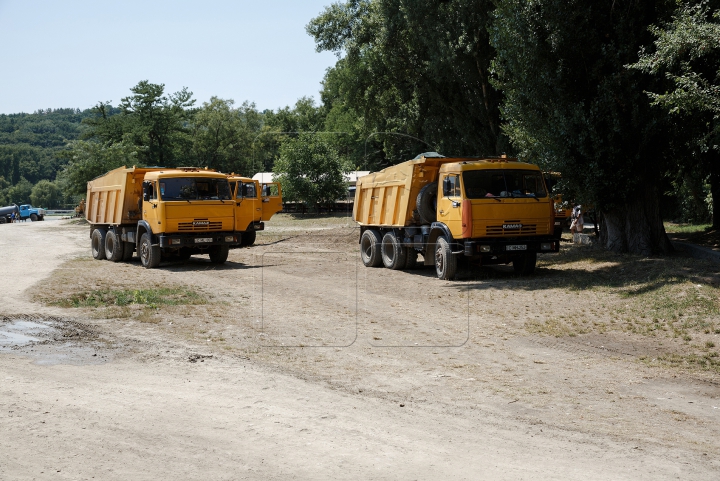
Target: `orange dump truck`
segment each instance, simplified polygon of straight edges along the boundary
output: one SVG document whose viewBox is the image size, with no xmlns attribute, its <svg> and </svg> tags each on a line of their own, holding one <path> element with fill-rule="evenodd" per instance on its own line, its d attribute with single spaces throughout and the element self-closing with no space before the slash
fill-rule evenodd
<svg viewBox="0 0 720 481">
<path fill-rule="evenodd" d="M 423 255 L 424 265 L 434 265 L 439 279 L 454 279 L 460 255 L 483 265 L 511 263 L 518 274 L 527 275 L 534 272 L 538 253 L 558 252 L 560 243 L 554 236 L 554 207 L 539 167 L 510 158 L 448 158 L 435 153 L 425 153 L 411 160 L 358 179 L 353 217 L 361 226 L 360 247 L 362 262 L 369 267 L 384 266 L 391 269 L 405 269 L 415 265 L 418 253 Z"/>
<path fill-rule="evenodd" d="M 92 254 L 95 259 L 107 259 L 115 262 L 129 260 L 136 251 L 143 266 L 149 268 L 157 267 L 163 258 L 187 258 L 194 254 L 208 254 L 212 263 L 222 264 L 227 260 L 230 245 L 236 244 L 240 241 L 234 230 L 234 210 L 235 206 L 226 174 L 194 168 L 131 168 L 121 167 L 88 182 L 85 212 L 85 216 L 89 223 Z"/>
<path fill-rule="evenodd" d="M 264 230 L 264 222 L 268 221 L 275 214 L 281 211 L 283 207 L 282 200 L 282 192 L 279 183 L 261 183 L 257 180 L 231 174 L 228 177 L 230 185 L 230 189 L 236 204 L 235 211 L 235 229 L 242 247 L 247 247 L 254 244 L 257 231 Z"/>
</svg>

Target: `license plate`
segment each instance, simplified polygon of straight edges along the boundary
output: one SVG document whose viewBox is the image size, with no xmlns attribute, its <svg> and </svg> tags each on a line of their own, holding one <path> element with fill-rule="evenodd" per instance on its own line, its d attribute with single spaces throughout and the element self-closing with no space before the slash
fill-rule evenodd
<svg viewBox="0 0 720 481">
<path fill-rule="evenodd" d="M 195 241 L 197 243 L 209 243 L 213 242 L 213 239 L 211 238 L 196 238 Z"/>
<path fill-rule="evenodd" d="M 507 245 L 506 248 L 507 251 L 523 251 L 527 250 L 527 245 Z"/>
</svg>

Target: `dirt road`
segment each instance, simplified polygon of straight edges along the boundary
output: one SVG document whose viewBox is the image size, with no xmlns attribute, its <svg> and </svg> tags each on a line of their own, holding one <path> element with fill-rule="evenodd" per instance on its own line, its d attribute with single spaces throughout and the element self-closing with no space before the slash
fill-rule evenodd
<svg viewBox="0 0 720 481">
<path fill-rule="evenodd" d="M 0 289 L 5 295 L 0 322 L 0 479 L 534 479 L 717 479 L 720 472 L 720 389 L 717 371 L 674 367 L 654 361 L 664 353 L 680 351 L 702 338 L 709 347 L 718 318 L 705 316 L 709 326 L 691 340 L 653 337 L 630 330 L 586 327 L 626 320 L 635 302 L 602 287 L 568 288 L 563 276 L 579 270 L 623 268 L 598 262 L 588 267 L 571 256 L 544 260 L 533 279 L 519 279 L 505 268 L 487 269 L 454 282 L 439 282 L 428 269 L 403 272 L 364 268 L 357 260 L 357 234 L 351 226 L 280 223 L 263 234 L 253 248 L 232 251 L 227 265 L 215 268 L 200 256 L 145 271 L 137 262 L 118 264 L 90 260 L 87 228 L 63 220 L 0 226 L 0 252 L 4 261 Z M 715 267 L 695 281 L 700 297 L 717 292 Z M 171 302 L 151 296 L 171 287 Z M 585 330 L 571 333 L 574 321 Z M 116 301 L 129 294 L 134 302 Z"/>
</svg>

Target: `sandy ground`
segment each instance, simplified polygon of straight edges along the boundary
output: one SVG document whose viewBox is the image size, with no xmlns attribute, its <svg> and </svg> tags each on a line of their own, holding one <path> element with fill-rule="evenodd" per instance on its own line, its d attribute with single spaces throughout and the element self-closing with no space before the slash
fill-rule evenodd
<svg viewBox="0 0 720 481">
<path fill-rule="evenodd" d="M 198 255 L 186 263 L 169 262 L 147 271 L 136 262 L 117 264 L 89 260 L 88 228 L 61 220 L 0 226 L 0 253 L 4 259 L 0 288 L 5 295 L 0 317 L 0 393 L 0 479 L 540 479 L 718 479 L 720 472 L 720 380 L 712 373 L 669 369 L 641 362 L 638 356 L 664 347 L 641 336 L 611 332 L 567 337 L 528 332 L 527 323 L 553 318 L 574 304 L 578 315 L 592 316 L 612 299 L 601 292 L 583 293 L 553 286 L 560 279 L 551 259 L 541 265 L 533 279 L 519 280 L 503 267 L 452 282 L 438 281 L 428 269 L 403 272 L 363 268 L 357 257 L 357 232 L 350 227 L 325 230 L 313 227 L 298 233 L 288 226 L 268 230 L 253 248 L 232 251 L 228 264 L 217 268 Z M 85 291 L 150 288 L 170 285 L 191 288 L 210 301 L 201 304 L 159 307 L 64 308 L 51 301 Z M 20 332 L 38 340 L 9 348 L 8 339 Z"/>
</svg>

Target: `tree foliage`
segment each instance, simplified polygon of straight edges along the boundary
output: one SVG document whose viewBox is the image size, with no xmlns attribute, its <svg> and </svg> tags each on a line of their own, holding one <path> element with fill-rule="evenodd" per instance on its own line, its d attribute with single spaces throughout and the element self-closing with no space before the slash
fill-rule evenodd
<svg viewBox="0 0 720 481">
<path fill-rule="evenodd" d="M 346 186 L 342 170 L 342 165 L 337 152 L 329 142 L 319 136 L 311 134 L 300 134 L 297 138 L 289 139 L 284 142 L 280 148 L 280 155 L 274 166 L 277 181 L 281 183 L 285 200 L 301 201 L 316 208 L 325 203 L 333 202 L 347 195 Z"/>
<path fill-rule="evenodd" d="M 78 140 L 71 143 L 70 148 L 66 155 L 70 160 L 58 176 L 59 183 L 67 194 L 73 195 L 85 195 L 87 188 L 87 182 L 115 168 L 134 165 L 143 166 L 138 161 L 138 148 L 121 142 L 117 143 L 105 144 L 95 141 Z"/>
<path fill-rule="evenodd" d="M 720 2 L 701 2 L 680 5 L 672 20 L 660 26 L 651 26 L 650 31 L 655 38 L 652 47 L 641 48 L 639 61 L 628 67 L 665 78 L 670 82 L 669 90 L 656 90 L 647 92 L 654 104 L 666 110 L 688 134 L 687 149 L 694 162 L 679 165 L 673 181 L 679 192 L 684 193 L 680 197 L 682 209 L 687 220 L 704 221 L 710 211 L 714 227 L 720 228 Z M 708 210 L 702 188 L 706 180 L 709 184 L 711 202 Z"/>
<path fill-rule="evenodd" d="M 245 102 L 238 108 L 233 108 L 234 101 L 212 97 L 210 101 L 205 103 L 194 115 L 190 128 L 192 145 L 188 161 L 196 165 L 228 172 L 242 173 L 244 175 L 253 175 L 252 155 L 253 141 L 262 124 L 262 119 L 254 104 Z"/>
<path fill-rule="evenodd" d="M 503 90 L 505 101 L 502 108 L 506 132 L 522 156 L 548 169 L 561 171 L 574 191 L 566 193 L 580 202 L 593 202 L 603 213 L 603 242 L 609 249 L 647 254 L 667 252 L 672 249 L 664 231 L 658 205 L 662 175 L 677 158 L 673 143 L 673 126 L 662 112 L 652 107 L 643 91 L 658 88 L 663 81 L 624 68 L 636 60 L 638 50 L 650 40 L 648 27 L 670 16 L 673 5 L 671 1 L 605 3 L 588 0 L 505 0 L 498 3 L 492 40 L 497 50 L 495 86 Z"/>
<path fill-rule="evenodd" d="M 49 208 L 54 209 L 60 207 L 60 203 L 62 199 L 62 194 L 57 184 L 48 180 L 44 179 L 33 186 L 30 195 L 30 199 L 33 206 Z"/>
<path fill-rule="evenodd" d="M 379 135 L 373 136 L 370 151 L 373 155 L 368 165 L 376 167 L 406 160 L 422 150 L 437 149 L 449 154 L 496 154 L 505 150 L 506 143 L 499 126 L 500 93 L 489 84 L 490 66 L 495 51 L 488 41 L 492 7 L 492 1 L 467 2 L 460 0 L 437 2 L 408 2 L 401 0 L 350 0 L 332 5 L 308 24 L 308 32 L 315 38 L 317 49 L 335 52 L 339 57 L 337 64 L 326 74 L 322 96 L 333 129 L 340 125 L 355 133 L 355 144 L 374 132 L 395 132 L 408 134 L 426 142 L 419 142 L 406 137 Z M 355 149 L 353 163 L 364 162 Z"/>
</svg>

